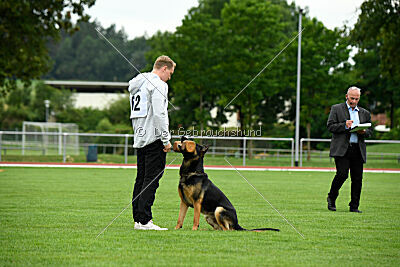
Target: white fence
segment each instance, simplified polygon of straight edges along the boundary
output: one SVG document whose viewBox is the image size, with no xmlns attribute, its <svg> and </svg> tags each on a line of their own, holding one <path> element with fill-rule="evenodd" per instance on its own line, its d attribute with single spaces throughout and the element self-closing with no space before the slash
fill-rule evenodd
<svg viewBox="0 0 400 267">
<path fill-rule="evenodd" d="M 117 150 L 123 152 L 125 163 L 128 163 L 128 152 L 132 148 L 133 134 L 113 134 L 91 133 L 60 133 L 54 132 L 42 133 L 17 131 L 0 131 L 0 162 L 2 159 L 2 154 L 6 154 L 8 150 L 20 150 L 22 154 L 28 151 L 34 151 L 39 154 L 46 155 L 54 154 L 63 156 L 63 162 L 67 161 L 67 155 L 73 154 L 76 150 L 76 145 L 70 147 L 68 142 L 69 138 L 79 138 L 79 150 L 87 151 L 87 148 L 91 145 L 96 145 L 103 149 L 103 153 L 107 152 L 116 153 Z M 213 156 L 233 156 L 238 158 L 242 158 L 242 165 L 246 166 L 246 159 L 249 153 L 264 158 L 273 156 L 277 158 L 290 158 L 291 166 L 294 166 L 294 138 L 248 137 L 225 137 L 203 136 L 195 136 L 194 139 L 198 141 L 207 143 L 210 147 L 208 152 Z M 56 148 L 52 150 L 40 144 L 44 141 L 40 139 L 45 135 L 56 137 L 62 141 L 61 150 L 58 143 Z M 330 139 L 301 138 L 300 141 L 300 166 L 303 166 L 303 148 L 304 142 L 330 142 Z M 367 143 L 399 144 L 400 140 L 366 140 Z M 396 153 L 374 153 L 382 156 L 389 155 L 400 159 L 400 154 Z M 290 143 L 284 146 L 291 148 L 274 148 L 277 142 Z M 329 157 L 329 151 L 324 151 L 312 151 L 319 153 L 320 157 Z M 38 142 L 27 143 L 22 140 L 26 140 L 26 134 L 35 137 L 30 139 Z M 173 135 L 171 141 L 179 140 L 180 136 Z"/>
<path fill-rule="evenodd" d="M 299 150 L 300 156 L 300 167 L 302 166 L 303 152 L 303 142 L 331 142 L 331 139 L 325 139 L 307 138 L 301 138 L 300 141 L 300 152 Z M 365 140 L 366 143 L 372 143 L 391 144 L 400 144 L 400 140 Z M 398 158 L 400 161 L 400 154 L 396 153 L 373 153 L 369 152 L 368 155 L 394 156 Z M 329 151 L 326 151 L 327 156 L 329 156 Z"/>
<path fill-rule="evenodd" d="M 88 146 L 93 145 L 104 148 L 102 150 L 111 149 L 115 151 L 122 148 L 126 164 L 128 161 L 128 151 L 132 146 L 133 134 L 113 134 L 91 133 L 66 133 L 46 132 L 42 133 L 34 132 L 4 131 L 0 131 L 0 162 L 2 153 L 7 153 L 7 150 L 21 150 L 23 155 L 27 151 L 38 151 L 39 154 L 46 155 L 54 154 L 63 156 L 63 162 L 66 162 L 67 155 L 76 151 L 76 146 L 70 147 L 66 140 L 72 137 L 79 137 L 79 149 L 83 148 L 87 151 Z M 261 155 L 265 157 L 268 153 L 272 153 L 278 158 L 290 157 L 292 167 L 294 163 L 294 138 L 288 138 L 251 137 L 219 137 L 197 136 L 192 139 L 206 141 L 210 147 L 209 153 L 214 156 L 222 155 L 229 156 L 241 157 L 244 167 L 246 164 L 246 159 L 249 153 Z M 43 136 L 49 136 L 58 137 L 62 142 L 61 149 L 59 144 L 52 150 L 47 146 L 42 145 L 44 141 L 42 139 Z M 268 147 L 266 144 L 270 144 L 272 142 L 290 142 L 290 149 L 276 149 Z M 34 136 L 30 139 L 37 141 L 28 143 L 25 141 L 27 135 Z M 171 141 L 179 140 L 180 136 L 173 135 Z M 101 138 L 109 138 L 111 141 L 102 142 Z"/>
<path fill-rule="evenodd" d="M 53 150 L 58 149 L 58 154 L 62 155 L 62 144 L 63 146 L 62 134 L 63 132 L 72 133 L 78 133 L 79 129 L 78 125 L 74 123 L 63 123 L 45 122 L 41 122 L 23 121 L 23 128 L 22 132 L 36 132 L 36 134 L 29 134 L 31 135 L 22 134 L 22 155 L 24 155 L 25 147 L 33 147 L 37 144 L 41 144 L 41 149 L 46 155 L 48 150 Z M 66 142 L 69 148 L 71 154 L 79 154 L 79 141 L 78 136 L 72 136 L 70 135 Z M 55 133 L 55 135 L 48 135 L 45 133 Z"/>
</svg>

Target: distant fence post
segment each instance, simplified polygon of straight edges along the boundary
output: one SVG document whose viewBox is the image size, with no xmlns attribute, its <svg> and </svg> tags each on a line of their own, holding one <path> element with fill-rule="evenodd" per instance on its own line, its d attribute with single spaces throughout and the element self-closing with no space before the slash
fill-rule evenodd
<svg viewBox="0 0 400 267">
<path fill-rule="evenodd" d="M 303 152 L 303 139 L 305 138 L 301 138 L 300 141 L 300 153 L 299 151 L 300 157 L 300 167 L 302 167 Z"/>
<path fill-rule="evenodd" d="M 291 138 L 291 167 L 294 167 L 294 140 L 295 139 Z"/>
<path fill-rule="evenodd" d="M 216 139 L 213 139 L 212 155 L 214 158 L 215 156 L 215 151 L 216 143 Z"/>
<path fill-rule="evenodd" d="M 129 163 L 128 162 L 128 141 L 129 135 L 127 134 L 125 134 L 125 146 L 124 150 L 125 160 L 125 164 Z"/>
<path fill-rule="evenodd" d="M 63 163 L 66 163 L 66 142 L 68 133 L 63 133 Z"/>
<path fill-rule="evenodd" d="M 248 138 L 244 137 L 243 140 L 243 166 L 246 166 L 246 139 Z"/>
<path fill-rule="evenodd" d="M 23 128 L 22 133 L 23 131 L 22 136 L 22 155 L 26 154 L 25 153 L 25 144 L 26 138 L 25 134 L 26 128 L 25 130 L 26 125 L 25 127 L 25 121 L 23 124 Z"/>
<path fill-rule="evenodd" d="M 62 152 L 62 128 L 60 123 L 58 126 L 58 150 L 60 156 Z M 65 148 L 65 143 L 63 143 L 64 145 Z"/>
<path fill-rule="evenodd" d="M 2 131 L 0 131 L 0 163 L 2 161 L 1 157 L 2 153 Z"/>
</svg>

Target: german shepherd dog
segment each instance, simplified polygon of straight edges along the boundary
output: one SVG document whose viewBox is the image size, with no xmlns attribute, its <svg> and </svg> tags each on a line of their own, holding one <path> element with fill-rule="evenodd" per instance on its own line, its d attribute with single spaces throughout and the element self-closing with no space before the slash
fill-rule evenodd
<svg viewBox="0 0 400 267">
<path fill-rule="evenodd" d="M 203 213 L 207 222 L 216 230 L 246 230 L 239 225 L 236 210 L 224 193 L 208 179 L 208 175 L 204 172 L 203 161 L 204 156 L 208 149 L 208 146 L 204 146 L 197 144 L 193 141 L 188 140 L 186 137 L 182 137 L 180 141 L 176 141 L 173 147 L 174 151 L 182 153 L 184 158 L 180 170 L 180 179 L 178 189 L 179 195 L 181 199 L 178 221 L 175 229 L 181 229 L 189 206 L 194 208 L 194 217 L 192 230 L 197 230 L 199 226 L 200 213 Z M 250 231 L 263 231 L 268 230 L 279 231 L 279 229 L 269 228 L 250 229 Z"/>
</svg>

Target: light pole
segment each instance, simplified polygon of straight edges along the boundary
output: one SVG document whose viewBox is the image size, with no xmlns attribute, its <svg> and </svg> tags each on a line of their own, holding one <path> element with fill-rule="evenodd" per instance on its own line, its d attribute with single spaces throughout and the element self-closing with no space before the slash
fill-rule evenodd
<svg viewBox="0 0 400 267">
<path fill-rule="evenodd" d="M 300 9 L 299 12 L 299 22 L 298 29 L 299 33 L 298 42 L 298 49 L 297 70 L 297 82 L 296 103 L 296 123 L 295 142 L 295 166 L 298 167 L 299 165 L 299 139 L 300 117 L 300 88 L 301 66 L 301 38 L 302 16 L 302 9 Z"/>
<path fill-rule="evenodd" d="M 49 119 L 49 114 L 50 100 L 44 100 L 44 102 L 46 110 L 46 117 L 45 119 L 47 123 Z"/>
</svg>

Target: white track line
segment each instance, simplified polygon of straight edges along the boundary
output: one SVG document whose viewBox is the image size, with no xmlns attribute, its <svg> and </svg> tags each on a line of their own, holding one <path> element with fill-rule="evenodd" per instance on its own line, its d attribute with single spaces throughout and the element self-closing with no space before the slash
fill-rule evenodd
<svg viewBox="0 0 400 267">
<path fill-rule="evenodd" d="M 133 164 L 89 164 L 81 163 L 83 164 L 43 163 L 35 163 L 1 162 L 0 167 L 39 167 L 62 168 L 95 168 L 118 169 L 135 169 L 138 167 Z M 260 166 L 234 166 L 236 169 L 244 171 L 283 171 L 306 172 L 336 172 L 335 168 L 318 168 L 296 167 L 282 167 Z M 379 173 L 400 174 L 400 169 L 364 169 L 364 173 Z M 205 169 L 208 170 L 234 170 L 234 168 L 227 166 L 207 166 L 206 164 Z M 179 165 L 173 165 L 166 168 L 167 169 L 179 169 Z"/>
</svg>

